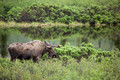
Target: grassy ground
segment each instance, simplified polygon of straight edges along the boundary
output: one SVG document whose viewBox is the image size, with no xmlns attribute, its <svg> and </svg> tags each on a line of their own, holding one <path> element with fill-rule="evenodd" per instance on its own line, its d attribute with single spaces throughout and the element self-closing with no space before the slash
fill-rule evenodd
<svg viewBox="0 0 120 80">
<path fill-rule="evenodd" d="M 54 59 L 46 60 L 40 60 L 40 62 L 38 63 L 34 63 L 31 61 L 23 61 L 23 63 L 22 63 L 18 60 L 15 62 L 10 62 L 9 59 L 6 59 L 0 58 L 0 80 L 120 80 L 120 59 L 118 58 L 115 59 L 111 61 L 102 61 L 101 63 L 99 62 L 89 61 L 83 58 L 82 57 L 81 62 L 78 63 L 75 59 L 72 58 L 70 59 L 66 62 L 63 60 Z"/>
</svg>

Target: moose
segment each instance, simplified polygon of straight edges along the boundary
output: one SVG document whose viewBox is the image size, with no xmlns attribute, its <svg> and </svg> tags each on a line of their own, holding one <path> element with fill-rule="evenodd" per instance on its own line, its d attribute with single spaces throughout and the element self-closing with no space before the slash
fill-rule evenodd
<svg viewBox="0 0 120 80">
<path fill-rule="evenodd" d="M 56 52 L 54 51 L 53 47 L 61 47 L 58 45 L 51 45 L 50 43 L 39 41 L 41 40 L 36 40 L 32 41 L 24 43 L 20 43 L 18 42 L 10 44 L 8 48 L 9 53 L 11 57 L 11 61 L 13 61 L 17 59 L 23 60 L 21 59 L 27 60 L 32 59 L 34 63 L 35 62 L 38 62 L 38 59 L 42 57 L 44 54 L 48 52 L 48 57 L 56 58 L 57 56 Z"/>
</svg>

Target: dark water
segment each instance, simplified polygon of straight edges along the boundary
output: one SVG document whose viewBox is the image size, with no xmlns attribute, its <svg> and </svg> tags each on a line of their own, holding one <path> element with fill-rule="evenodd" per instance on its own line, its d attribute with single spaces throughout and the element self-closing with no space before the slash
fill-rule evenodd
<svg viewBox="0 0 120 80">
<path fill-rule="evenodd" d="M 54 27 L 48 29 L 38 28 L 34 28 L 30 27 L 32 28 L 10 28 L 0 29 L 0 56 L 3 57 L 9 57 L 8 51 L 7 49 L 9 44 L 10 44 L 14 42 L 27 42 L 33 40 L 35 40 L 48 41 L 48 42 L 51 41 L 53 45 L 54 44 L 58 44 L 65 45 L 66 42 L 68 42 L 72 45 L 76 46 L 80 46 L 80 44 L 84 42 L 87 43 L 89 42 L 93 44 L 96 49 L 100 49 L 104 50 L 109 51 L 113 49 L 118 48 L 120 51 L 120 31 L 119 27 L 111 28 L 112 27 L 106 28 L 87 28 L 75 27 L 77 28 L 62 27 L 58 28 Z"/>
</svg>

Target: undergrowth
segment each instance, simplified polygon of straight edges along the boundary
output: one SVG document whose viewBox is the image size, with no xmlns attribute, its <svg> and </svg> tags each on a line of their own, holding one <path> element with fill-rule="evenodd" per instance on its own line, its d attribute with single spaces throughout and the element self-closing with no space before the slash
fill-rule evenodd
<svg viewBox="0 0 120 80">
<path fill-rule="evenodd" d="M 69 59 L 66 64 L 64 60 L 53 59 L 49 60 L 40 60 L 40 62 L 38 63 L 33 63 L 32 60 L 27 61 L 23 61 L 23 63 L 20 63 L 22 62 L 18 60 L 15 62 L 10 62 L 9 59 L 6 59 L 0 58 L 0 80 L 47 80 L 81 80 L 100 80 L 119 80 L 120 78 L 120 59 L 117 57 L 110 61 L 103 61 L 99 63 L 100 62 L 89 61 L 83 57 L 79 63 L 73 58 Z"/>
<path fill-rule="evenodd" d="M 44 55 L 44 58 L 40 59 L 39 63 L 33 63 L 33 61 L 32 60 L 22 61 L 17 60 L 14 62 L 10 62 L 9 58 L 5 59 L 6 58 L 0 58 L 0 80 L 47 80 L 87 80 L 119 80 L 120 78 L 120 57 L 119 59 L 120 52 L 119 50 L 107 51 L 103 51 L 94 49 L 94 47 L 91 43 L 85 44 L 84 43 L 80 45 L 82 46 L 80 47 L 75 47 L 68 44 L 64 45 L 66 46 L 61 46 L 61 48 L 55 48 L 55 49 L 58 55 L 59 53 L 59 58 L 48 59 L 47 55 Z"/>
</svg>

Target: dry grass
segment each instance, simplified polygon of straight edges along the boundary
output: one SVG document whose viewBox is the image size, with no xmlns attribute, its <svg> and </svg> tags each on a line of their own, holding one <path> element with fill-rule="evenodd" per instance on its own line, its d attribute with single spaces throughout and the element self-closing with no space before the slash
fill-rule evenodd
<svg viewBox="0 0 120 80">
<path fill-rule="evenodd" d="M 74 27 L 81 26 L 81 27 L 85 25 L 85 24 L 77 22 L 73 22 L 69 24 L 70 26 Z"/>
<path fill-rule="evenodd" d="M 13 21 L 9 22 L 6 22 L 0 21 L 0 27 L 36 27 L 41 26 L 41 23 L 35 22 L 29 23 L 25 22 L 19 23 Z"/>
<path fill-rule="evenodd" d="M 13 21 L 9 22 L 0 21 L 0 27 L 4 28 L 7 27 L 40 27 L 45 28 L 55 26 L 60 26 L 58 27 L 62 26 L 61 27 L 65 26 L 63 27 L 68 26 L 74 27 L 79 26 L 83 26 L 86 24 L 75 22 L 73 22 L 69 24 L 67 24 L 56 22 L 55 23 L 49 22 L 45 23 L 35 22 L 30 23 L 24 22 L 18 23 Z"/>
<path fill-rule="evenodd" d="M 46 28 L 55 26 L 64 27 L 62 26 L 67 27 L 65 26 L 75 27 L 79 26 L 84 27 L 82 26 L 89 27 L 90 26 L 89 22 L 85 23 L 85 24 L 77 22 L 73 22 L 68 24 L 66 24 L 58 22 L 53 22 L 55 23 L 49 22 L 44 23 L 36 22 L 30 22 L 32 23 L 24 22 L 18 23 L 14 21 L 7 22 L 1 21 L 0 22 L 0 28 L 11 27 L 39 27 Z M 107 24 L 102 24 L 98 23 L 100 24 L 96 23 L 95 26 L 104 26 Z"/>
</svg>

